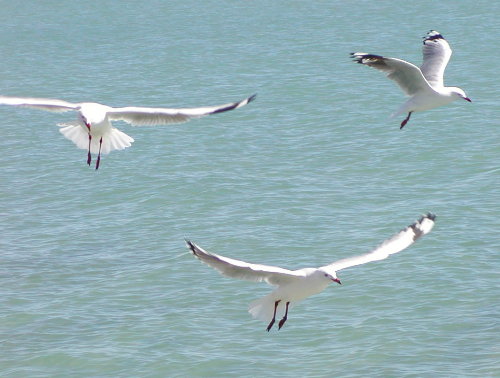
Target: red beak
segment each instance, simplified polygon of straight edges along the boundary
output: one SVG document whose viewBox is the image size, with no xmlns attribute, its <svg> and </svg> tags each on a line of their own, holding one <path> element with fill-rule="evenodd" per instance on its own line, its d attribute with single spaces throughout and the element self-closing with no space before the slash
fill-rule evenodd
<svg viewBox="0 0 500 378">
<path fill-rule="evenodd" d="M 341 281 L 337 278 L 331 280 L 333 280 L 333 281 L 341 285 L 342 285 Z"/>
<path fill-rule="evenodd" d="M 464 101 L 465 100 L 469 102 L 472 102 L 470 98 L 466 97 L 464 97 Z"/>
</svg>

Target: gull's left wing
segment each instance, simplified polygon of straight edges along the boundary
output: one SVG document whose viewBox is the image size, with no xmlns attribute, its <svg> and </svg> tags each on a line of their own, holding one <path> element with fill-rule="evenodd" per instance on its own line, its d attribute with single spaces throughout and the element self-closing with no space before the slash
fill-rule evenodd
<svg viewBox="0 0 500 378">
<path fill-rule="evenodd" d="M 280 285 L 294 280 L 304 275 L 299 271 L 294 271 L 274 266 L 255 264 L 229 258 L 206 251 L 190 241 L 186 239 L 186 243 L 193 255 L 206 264 L 219 271 L 222 275 L 243 280 L 254 281 L 264 281 L 272 285 Z"/>
<path fill-rule="evenodd" d="M 452 51 L 448 43 L 439 32 L 432 30 L 424 37 L 423 46 L 423 62 L 420 68 L 424 76 L 432 87 L 444 87 L 444 72 L 452 54 Z"/>
<path fill-rule="evenodd" d="M 239 108 L 246 105 L 255 99 L 255 94 L 241 101 L 216 106 L 193 108 L 159 108 L 137 107 L 130 107 L 112 108 L 107 113 L 110 120 L 119 120 L 124 121 L 133 125 L 157 125 L 173 123 L 180 123 L 185 122 L 193 118 L 199 118 L 207 115 L 219 113 Z"/>
<path fill-rule="evenodd" d="M 388 78 L 396 82 L 406 95 L 410 96 L 420 91 L 429 91 L 432 89 L 419 68 L 411 63 L 400 59 L 381 56 L 379 55 L 358 52 L 354 53 L 350 53 L 355 62 L 374 68 L 380 71 L 385 72 Z"/>
<path fill-rule="evenodd" d="M 409 247 L 418 239 L 431 231 L 434 225 L 435 215 L 431 213 L 428 213 L 420 218 L 419 220 L 408 226 L 387 240 L 370 252 L 365 254 L 349 258 L 342 259 L 321 268 L 327 271 L 329 270 L 335 272 L 350 267 L 363 264 L 374 261 L 382 260 L 388 257 L 389 255 L 397 253 Z"/>
<path fill-rule="evenodd" d="M 0 105 L 8 105 L 33 108 L 37 109 L 54 112 L 63 112 L 67 111 L 76 110 L 79 106 L 79 104 L 72 103 L 61 100 L 55 99 L 19 97 L 0 96 Z"/>
</svg>

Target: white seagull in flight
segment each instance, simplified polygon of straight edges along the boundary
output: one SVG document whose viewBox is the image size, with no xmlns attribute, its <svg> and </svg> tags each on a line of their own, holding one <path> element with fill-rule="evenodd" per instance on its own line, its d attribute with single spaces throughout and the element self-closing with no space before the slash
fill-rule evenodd
<svg viewBox="0 0 500 378">
<path fill-rule="evenodd" d="M 427 110 L 448 104 L 456 100 L 461 99 L 471 102 L 462 89 L 457 87 L 445 87 L 443 81 L 444 71 L 452 53 L 451 49 L 448 43 L 439 32 L 431 30 L 423 40 L 423 62 L 420 68 L 404 60 L 359 52 L 350 54 L 358 64 L 364 64 L 382 71 L 386 73 L 388 78 L 395 81 L 409 98 L 392 116 L 394 117 L 403 114 L 408 113 L 407 117 L 401 122 L 400 130 L 404 127 L 409 120 L 411 115 L 415 111 L 422 111 Z"/>
<path fill-rule="evenodd" d="M 186 122 L 193 118 L 199 118 L 207 115 L 219 113 L 239 108 L 254 100 L 257 95 L 254 95 L 241 101 L 222 105 L 193 108 L 160 108 L 138 107 L 124 107 L 116 108 L 101 104 L 88 102 L 80 103 L 72 103 L 57 99 L 31 98 L 0 96 L 0 105 L 9 105 L 27 107 L 54 112 L 78 111 L 78 117 L 76 121 L 64 124 L 59 124 L 61 133 L 68 139 L 74 142 L 78 148 L 88 150 L 87 165 L 91 165 L 91 154 L 97 154 L 95 169 L 99 168 L 101 153 L 106 154 L 114 150 L 120 150 L 131 146 L 134 139 L 112 126 L 111 121 L 124 121 L 133 125 L 156 125 Z"/>
<path fill-rule="evenodd" d="M 267 327 L 268 332 L 274 325 L 278 309 L 284 314 L 278 325 L 278 329 L 282 328 L 287 319 L 288 311 L 293 304 L 315 294 L 322 292 L 331 282 L 341 283 L 335 272 L 349 267 L 384 259 L 391 255 L 406 249 L 422 236 L 430 232 L 434 225 L 435 215 L 428 213 L 384 242 L 372 251 L 358 256 L 342 259 L 330 264 L 317 268 L 305 268 L 297 270 L 290 270 L 274 266 L 255 264 L 229 258 L 208 252 L 190 241 L 186 240 L 188 247 L 195 256 L 203 262 L 217 270 L 222 274 L 229 277 L 258 282 L 263 281 L 278 287 L 265 297 L 253 301 L 249 306 L 249 311 L 253 317 L 269 323 Z"/>
</svg>

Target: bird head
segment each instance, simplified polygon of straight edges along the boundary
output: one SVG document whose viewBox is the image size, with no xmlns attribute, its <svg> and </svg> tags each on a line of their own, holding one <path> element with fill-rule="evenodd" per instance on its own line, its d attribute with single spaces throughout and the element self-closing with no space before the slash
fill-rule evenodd
<svg viewBox="0 0 500 378">
<path fill-rule="evenodd" d="M 322 273 L 324 277 L 328 279 L 341 285 L 341 282 L 339 278 L 337 277 L 335 272 L 331 273 L 325 272 L 323 271 Z"/>
<path fill-rule="evenodd" d="M 456 87 L 455 86 L 452 90 L 452 95 L 457 96 L 455 97 L 463 99 L 469 102 L 472 102 L 471 99 L 467 97 L 466 93 L 460 88 Z"/>
</svg>

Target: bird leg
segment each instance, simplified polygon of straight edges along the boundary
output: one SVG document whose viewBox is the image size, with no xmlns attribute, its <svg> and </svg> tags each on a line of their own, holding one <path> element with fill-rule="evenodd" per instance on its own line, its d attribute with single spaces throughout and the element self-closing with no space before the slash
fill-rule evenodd
<svg viewBox="0 0 500 378">
<path fill-rule="evenodd" d="M 281 300 L 277 300 L 276 302 L 275 300 L 274 311 L 273 317 L 267 328 L 268 333 L 274 324 L 275 322 L 276 313 L 278 305 L 279 304 Z"/>
<path fill-rule="evenodd" d="M 87 163 L 90 167 L 91 159 L 91 143 L 92 137 L 90 133 L 90 125 L 87 123 L 85 123 L 86 126 L 88 130 L 89 140 L 88 152 Z"/>
<path fill-rule="evenodd" d="M 96 165 L 95 169 L 97 170 L 99 167 L 101 156 L 102 139 L 102 138 L 101 136 L 99 143 L 99 148 L 98 155 L 96 163 Z"/>
<path fill-rule="evenodd" d="M 278 326 L 279 328 L 277 329 L 281 329 L 284 324 L 285 323 L 287 319 L 288 309 L 290 302 L 286 302 L 286 308 L 284 316 L 280 321 Z"/>
<path fill-rule="evenodd" d="M 88 152 L 87 163 L 90 167 L 91 159 L 91 154 L 90 150 L 91 146 L 91 140 L 92 138 L 89 132 L 89 141 Z"/>
<path fill-rule="evenodd" d="M 409 112 L 407 117 L 402 121 L 400 128 L 401 129 L 406 125 L 409 120 L 412 113 L 413 112 Z"/>
</svg>

